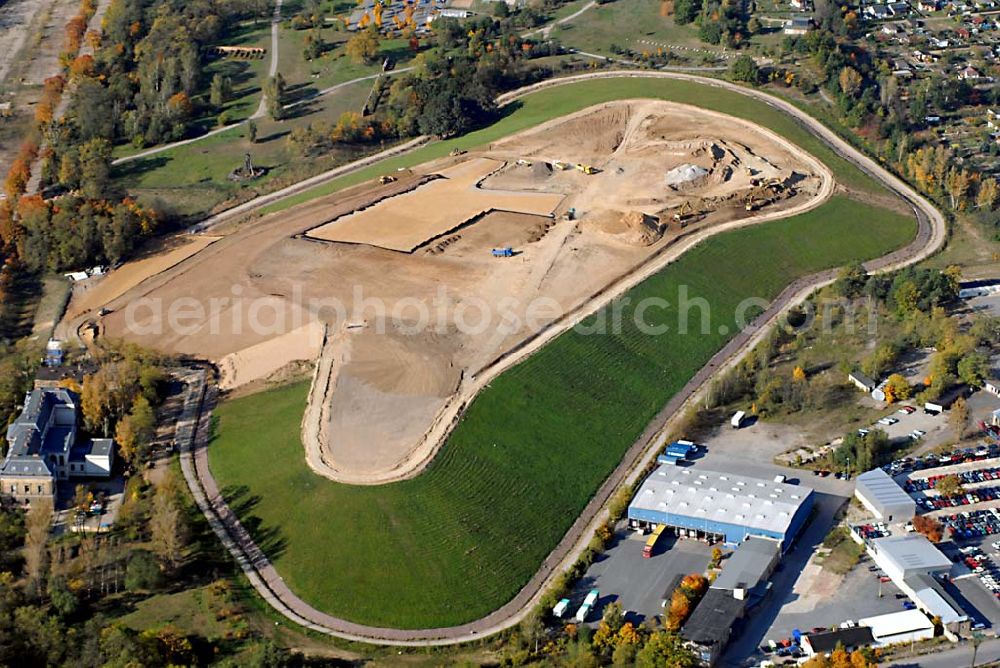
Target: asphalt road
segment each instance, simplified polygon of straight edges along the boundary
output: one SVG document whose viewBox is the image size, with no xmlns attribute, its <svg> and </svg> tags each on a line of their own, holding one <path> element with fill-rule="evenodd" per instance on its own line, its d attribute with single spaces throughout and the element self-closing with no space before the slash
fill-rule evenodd
<svg viewBox="0 0 1000 668">
<path fill-rule="evenodd" d="M 332 617 L 309 606 L 289 590 L 266 559 L 222 501 L 206 464 L 198 468 L 197 496 L 207 493 L 212 502 L 202 508 L 215 530 L 248 575 L 257 590 L 272 607 L 292 621 L 317 632 L 353 640 L 390 645 L 446 645 L 476 640 L 516 625 L 531 611 L 552 578 L 573 562 L 584 548 L 596 525 L 602 520 L 607 499 L 624 481 L 635 479 L 656 453 L 650 445 L 672 417 L 679 414 L 717 372 L 732 363 L 760 339 L 777 317 L 791 306 L 804 300 L 815 288 L 833 281 L 837 270 L 830 270 L 797 280 L 781 293 L 754 325 L 739 333 L 667 404 L 632 447 L 528 584 L 510 602 L 480 620 L 445 629 L 402 630 L 371 627 Z M 918 232 L 912 244 L 865 265 L 871 271 L 888 270 L 916 262 L 938 250 L 945 240 L 946 227 L 942 215 L 925 199 L 820 123 L 791 104 L 763 92 L 722 81 L 676 72 L 624 72 L 599 72 L 546 81 L 498 97 L 498 103 L 503 104 L 540 89 L 588 79 L 623 77 L 662 78 L 678 79 L 726 89 L 759 99 L 790 116 L 802 127 L 828 144 L 834 151 L 895 192 L 913 207 L 918 223 Z M 786 561 L 788 570 L 775 580 L 776 589 L 790 589 L 810 550 L 822 539 L 821 522 L 814 522 Z M 752 619 L 752 626 L 770 617 L 772 622 L 777 612 Z M 204 457 L 204 443 L 194 451 Z M 207 411 L 203 411 L 200 422 L 207 422 Z M 754 632 L 741 635 L 754 637 Z"/>
</svg>

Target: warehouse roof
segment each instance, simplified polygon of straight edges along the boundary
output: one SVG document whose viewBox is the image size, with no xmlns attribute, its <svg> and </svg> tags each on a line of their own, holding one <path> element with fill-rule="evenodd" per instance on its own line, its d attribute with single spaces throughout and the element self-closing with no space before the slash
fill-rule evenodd
<svg viewBox="0 0 1000 668">
<path fill-rule="evenodd" d="M 914 500 L 880 467 L 861 474 L 856 479 L 856 491 L 862 494 L 871 501 L 883 506 L 893 506 L 903 504 L 910 506 L 915 506 Z"/>
<path fill-rule="evenodd" d="M 723 522 L 760 530 L 781 533 L 786 531 L 794 515 L 813 491 L 809 488 L 764 480 L 741 475 L 717 472 L 694 467 L 681 467 L 661 465 L 643 483 L 632 502 L 631 508 L 684 516 L 707 521 Z"/>
<path fill-rule="evenodd" d="M 902 572 L 917 570 L 925 572 L 946 569 L 950 569 L 952 562 L 936 547 L 926 538 L 921 535 L 907 535 L 875 539 L 872 544 L 876 553 L 883 556 Z"/>
<path fill-rule="evenodd" d="M 873 635 L 877 640 L 879 639 L 920 630 L 925 630 L 933 628 L 933 624 L 924 613 L 916 609 L 912 609 L 865 618 L 858 621 L 860 625 L 870 627 Z"/>
<path fill-rule="evenodd" d="M 904 578 L 904 583 L 914 592 L 916 603 L 922 607 L 930 614 L 939 618 L 944 625 L 966 620 L 967 618 L 961 607 L 943 588 L 932 576 L 926 573 L 923 573 Z"/>
<path fill-rule="evenodd" d="M 711 588 L 697 605 L 694 611 L 682 628 L 681 635 L 686 640 L 700 644 L 709 645 L 725 641 L 728 637 L 734 624 L 741 618 L 746 602 L 734 598 L 730 592 Z"/>
<path fill-rule="evenodd" d="M 745 589 L 753 589 L 768 576 L 781 550 L 780 544 L 772 539 L 758 537 L 751 537 L 742 543 L 732 555 L 725 561 L 721 572 L 712 585 L 713 588 L 726 590 Z"/>
</svg>

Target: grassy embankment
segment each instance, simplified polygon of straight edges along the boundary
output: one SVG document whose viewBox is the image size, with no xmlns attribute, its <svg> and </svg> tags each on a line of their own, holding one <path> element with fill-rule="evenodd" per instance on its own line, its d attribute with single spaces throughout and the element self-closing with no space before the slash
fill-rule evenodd
<svg viewBox="0 0 1000 668">
<path fill-rule="evenodd" d="M 676 334 L 677 313 L 674 307 L 647 311 L 646 322 L 671 326 L 667 334 L 649 337 L 633 326 L 632 306 L 625 307 L 621 334 L 587 336 L 570 330 L 494 381 L 477 399 L 428 470 L 413 480 L 374 488 L 334 484 L 309 472 L 298 435 L 308 385 L 298 384 L 228 402 L 218 409 L 218 434 L 209 451 L 213 470 L 226 494 L 243 496 L 244 520 L 280 547 L 270 555 L 287 583 L 305 600 L 324 611 L 364 623 L 412 628 L 451 625 L 481 617 L 505 603 L 524 585 L 655 413 L 728 338 L 718 328 L 733 327 L 735 308 L 746 297 L 772 298 L 797 276 L 879 255 L 903 245 L 914 235 L 915 221 L 838 196 L 826 206 L 800 216 L 722 234 L 703 243 L 628 293 L 633 306 L 645 297 L 661 296 L 676 304 L 679 286 L 687 285 L 690 297 L 704 297 L 713 306 L 708 334 Z"/>
</svg>

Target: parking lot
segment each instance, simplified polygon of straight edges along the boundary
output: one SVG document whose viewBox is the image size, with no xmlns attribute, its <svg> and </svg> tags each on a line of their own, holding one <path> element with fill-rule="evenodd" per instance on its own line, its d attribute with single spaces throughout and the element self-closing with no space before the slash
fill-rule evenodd
<svg viewBox="0 0 1000 668">
<path fill-rule="evenodd" d="M 821 598 L 811 598 L 804 604 L 796 600 L 789 601 L 782 609 L 766 633 L 764 638 L 778 641 L 791 636 L 794 628 L 805 632 L 816 627 L 828 628 L 838 626 L 843 622 L 902 610 L 905 597 L 892 582 L 882 583 L 869 558 L 865 557 L 863 561 L 844 577 L 831 595 Z"/>
<path fill-rule="evenodd" d="M 86 481 L 86 485 L 96 496 L 103 495 L 104 505 L 97 511 L 79 517 L 75 508 L 70 508 L 78 481 L 59 482 L 58 490 L 58 509 L 54 515 L 53 531 L 57 535 L 70 531 L 85 531 L 92 532 L 109 530 L 114 525 L 123 500 L 124 479 L 118 476 L 109 480 L 101 481 Z"/>
<path fill-rule="evenodd" d="M 628 619 L 636 623 L 664 613 L 661 603 L 666 589 L 676 577 L 694 573 L 704 573 L 711 559 L 712 546 L 702 542 L 665 535 L 659 541 L 653 557 L 645 558 L 641 555 L 647 536 L 631 531 L 620 531 L 613 546 L 597 559 L 574 589 L 568 615 L 574 614 L 589 590 L 596 588 L 601 594 L 587 622 L 595 623 L 600 620 L 605 605 L 617 601 L 628 614 Z"/>
</svg>

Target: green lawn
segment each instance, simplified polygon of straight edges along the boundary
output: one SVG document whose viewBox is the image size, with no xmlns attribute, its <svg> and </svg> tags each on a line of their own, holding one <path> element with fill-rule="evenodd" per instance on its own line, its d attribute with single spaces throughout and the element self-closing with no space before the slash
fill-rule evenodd
<svg viewBox="0 0 1000 668">
<path fill-rule="evenodd" d="M 245 125 L 202 140 L 120 165 L 112 172 L 119 184 L 145 202 L 159 199 L 168 203 L 176 213 L 201 218 L 225 202 L 249 197 L 253 192 L 266 192 L 308 177 L 359 157 L 357 150 L 349 147 L 306 159 L 293 154 L 287 147 L 286 138 L 292 129 L 320 121 L 333 124 L 344 111 L 360 111 L 369 91 L 368 82 L 359 82 L 300 108 L 307 113 L 277 122 L 264 118 L 258 120 L 258 141 L 252 144 L 247 139 Z M 246 152 L 251 152 L 255 164 L 269 168 L 266 176 L 250 184 L 237 184 L 226 179 L 229 172 L 242 163 Z M 372 151 L 378 150 L 378 146 L 365 148 Z"/>
<path fill-rule="evenodd" d="M 697 35 L 697 27 L 693 24 L 683 26 L 677 25 L 672 17 L 660 16 L 660 0 L 620 0 L 592 8 L 571 21 L 557 26 L 551 31 L 551 37 L 570 47 L 612 56 L 610 48 L 613 44 L 623 48 L 629 48 L 639 53 L 645 50 L 655 53 L 656 47 L 639 41 L 644 39 L 666 47 L 683 46 L 713 53 L 722 53 L 722 48 L 701 42 Z M 696 55 L 689 52 L 681 51 L 681 55 Z M 574 13 L 569 11 L 561 15 Z"/>
<path fill-rule="evenodd" d="M 803 129 L 790 117 L 762 102 L 734 92 L 692 82 L 666 79 L 621 78 L 586 81 L 549 88 L 522 98 L 511 112 L 490 126 L 450 140 L 435 142 L 419 149 L 347 175 L 262 208 L 261 213 L 280 211 L 290 207 L 405 167 L 411 167 L 446 155 L 453 149 L 472 149 L 552 119 L 601 103 L 618 99 L 639 98 L 662 99 L 695 105 L 749 120 L 769 128 L 808 151 L 827 165 L 840 181 L 857 190 L 884 193 L 884 188 L 873 181 L 853 165 L 833 152 L 826 144 Z"/>
<path fill-rule="evenodd" d="M 217 410 L 217 434 L 209 450 L 213 472 L 245 522 L 261 537 L 285 581 L 301 597 L 321 610 L 362 623 L 410 628 L 452 625 L 478 618 L 506 603 L 525 584 L 653 416 L 729 337 L 718 332 L 723 325 L 732 329 L 738 303 L 749 297 L 772 298 L 797 276 L 879 255 L 905 244 L 916 233 L 914 220 L 839 196 L 819 209 L 795 217 L 722 234 L 703 243 L 629 292 L 621 332 L 599 335 L 569 331 L 496 380 L 474 402 L 428 470 L 413 480 L 384 486 L 360 487 L 335 484 L 312 473 L 306 466 L 298 431 L 309 384 L 302 383 L 227 402 Z M 658 336 L 641 333 L 634 322 L 635 305 L 647 297 L 661 297 L 676 305 L 681 285 L 687 286 L 689 298 L 704 297 L 712 306 L 707 333 L 677 334 L 678 313 L 673 306 L 646 311 L 648 324 L 667 324 L 669 332 Z"/>
</svg>

